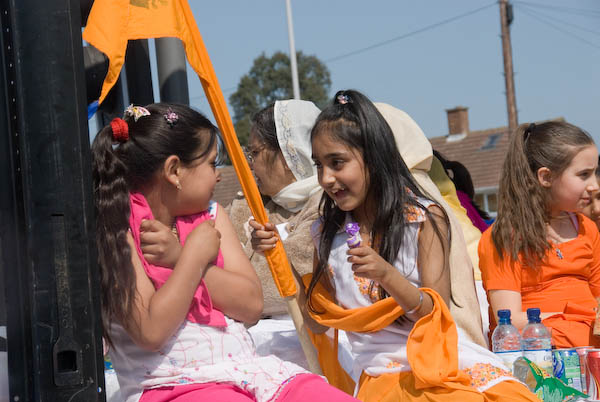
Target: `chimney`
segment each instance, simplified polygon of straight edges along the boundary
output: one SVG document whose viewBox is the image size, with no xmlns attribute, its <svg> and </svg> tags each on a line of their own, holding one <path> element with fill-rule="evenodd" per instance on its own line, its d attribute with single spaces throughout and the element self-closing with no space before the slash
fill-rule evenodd
<svg viewBox="0 0 600 402">
<path fill-rule="evenodd" d="M 456 140 L 464 138 L 468 134 L 469 130 L 468 107 L 458 106 L 451 109 L 446 110 L 447 114 L 449 134 L 449 138 Z"/>
</svg>

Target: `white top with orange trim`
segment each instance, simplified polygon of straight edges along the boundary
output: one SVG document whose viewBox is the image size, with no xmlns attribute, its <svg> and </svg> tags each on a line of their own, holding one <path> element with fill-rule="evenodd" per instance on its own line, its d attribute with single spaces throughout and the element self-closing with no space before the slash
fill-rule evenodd
<svg viewBox="0 0 600 402">
<path fill-rule="evenodd" d="M 353 372 L 358 373 L 363 371 L 370 376 L 378 376 L 385 373 L 404 372 L 411 371 L 407 356 L 406 347 L 409 334 L 414 324 L 407 320 L 400 320 L 379 331 L 368 333 L 346 332 L 355 358 Z M 348 235 L 341 229 L 334 238 L 328 262 L 328 271 L 332 285 L 335 289 L 336 300 L 339 305 L 347 309 L 371 306 L 376 299 L 377 287 L 373 286 L 369 293 L 370 280 L 354 276 L 351 265 L 347 260 L 349 248 L 347 244 Z M 488 350 L 470 341 L 463 331 L 458 327 L 459 368 L 486 380 L 473 382 L 477 389 L 482 392 L 501 381 L 515 379 L 508 375 L 507 368 L 498 357 Z M 404 232 L 403 245 L 393 265 L 416 287 L 421 287 L 418 266 L 418 238 L 421 225 L 427 218 L 423 210 L 411 209 L 406 215 L 407 226 Z M 321 220 L 314 222 L 311 231 L 315 245 L 319 246 Z M 429 207 L 433 202 L 423 199 L 418 199 L 424 207 Z M 351 214 L 347 213 L 345 224 L 352 221 Z M 489 376 L 490 371 L 497 372 L 502 375 Z"/>
</svg>

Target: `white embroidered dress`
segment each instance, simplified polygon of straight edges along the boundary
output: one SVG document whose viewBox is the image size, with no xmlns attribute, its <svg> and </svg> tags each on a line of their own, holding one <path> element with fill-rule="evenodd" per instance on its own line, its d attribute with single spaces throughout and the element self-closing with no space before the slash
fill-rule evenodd
<svg viewBox="0 0 600 402">
<path fill-rule="evenodd" d="M 255 396 L 258 402 L 274 401 L 285 384 L 296 375 L 308 372 L 295 364 L 283 361 L 273 355 L 261 357 L 257 355 L 253 341 L 243 324 L 226 317 L 227 327 L 223 328 L 212 327 L 185 321 L 178 330 L 158 352 L 146 351 L 135 345 L 125 330 L 119 325 L 113 324 L 111 334 L 116 347 L 111 349 L 110 356 L 118 378 L 121 394 L 126 402 L 138 401 L 144 389 L 199 383 L 218 382 L 232 384 L 250 392 Z"/>
<path fill-rule="evenodd" d="M 378 376 L 385 373 L 404 372 L 411 371 L 407 356 L 406 346 L 409 334 L 414 324 L 409 321 L 401 323 L 395 322 L 382 330 L 371 333 L 346 332 L 355 357 L 353 373 L 364 372 L 371 376 Z M 341 306 L 348 309 L 370 306 L 376 298 L 376 289 L 369 294 L 370 280 L 354 276 L 350 262 L 347 261 L 349 248 L 347 244 L 348 235 L 342 228 L 334 237 L 328 262 L 328 272 L 331 283 L 335 290 L 336 301 Z M 488 350 L 470 341 L 461 329 L 457 327 L 458 335 L 458 345 L 459 367 L 472 376 L 471 384 L 481 392 L 504 380 L 515 380 L 499 358 Z M 413 207 L 406 215 L 407 226 L 404 232 L 403 245 L 393 265 L 406 278 L 416 287 L 422 287 L 417 266 L 418 256 L 418 238 L 421 225 L 426 219 L 424 211 Z M 317 249 L 319 245 L 321 221 L 316 221 L 310 229 Z M 422 205 L 428 208 L 433 202 L 419 198 Z M 351 214 L 347 213 L 345 224 L 352 221 Z"/>
</svg>

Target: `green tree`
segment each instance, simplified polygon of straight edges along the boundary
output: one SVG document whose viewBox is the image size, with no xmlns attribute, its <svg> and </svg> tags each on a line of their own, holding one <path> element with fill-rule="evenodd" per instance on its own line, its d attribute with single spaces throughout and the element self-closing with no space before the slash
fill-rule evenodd
<svg viewBox="0 0 600 402">
<path fill-rule="evenodd" d="M 288 54 L 281 52 L 276 52 L 270 58 L 263 53 L 254 60 L 253 65 L 249 72 L 240 79 L 236 92 L 231 95 L 229 99 L 234 112 L 234 123 L 237 135 L 242 145 L 247 145 L 251 124 L 251 119 L 254 114 L 277 100 L 293 98 L 293 92 L 291 75 L 290 60 Z M 316 56 L 304 55 L 301 51 L 297 51 L 297 62 L 300 93 L 302 99 L 311 101 L 321 108 L 328 102 L 331 83 L 330 73 L 326 66 Z"/>
</svg>

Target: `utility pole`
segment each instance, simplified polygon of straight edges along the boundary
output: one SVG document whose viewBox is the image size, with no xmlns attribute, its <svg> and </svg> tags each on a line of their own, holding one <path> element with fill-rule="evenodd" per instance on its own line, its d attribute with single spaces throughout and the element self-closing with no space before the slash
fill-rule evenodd
<svg viewBox="0 0 600 402">
<path fill-rule="evenodd" d="M 286 6 L 287 20 L 289 41 L 291 70 L 292 79 L 293 93 L 294 99 L 301 99 L 299 84 L 297 65 L 294 37 L 292 18 L 291 4 L 291 0 L 286 0 Z"/>
<path fill-rule="evenodd" d="M 499 0 L 501 27 L 502 49 L 504 64 L 504 68 L 506 95 L 508 118 L 509 135 L 512 135 L 515 131 L 518 125 L 514 80 L 511 43 L 509 27 L 513 19 L 512 6 L 508 2 L 508 0 Z"/>
</svg>

